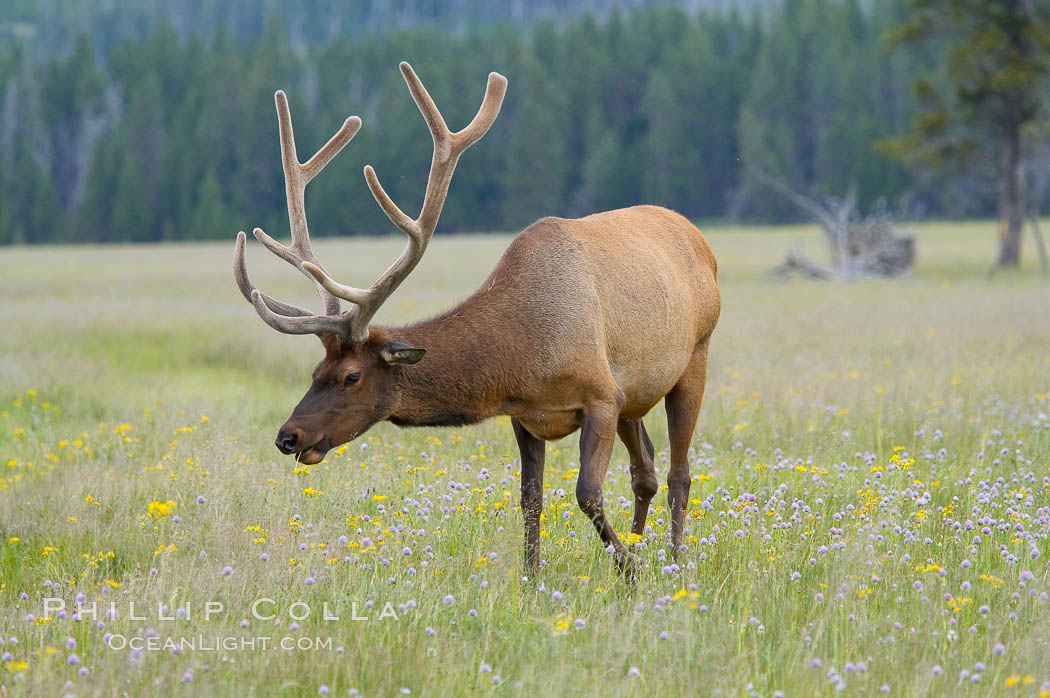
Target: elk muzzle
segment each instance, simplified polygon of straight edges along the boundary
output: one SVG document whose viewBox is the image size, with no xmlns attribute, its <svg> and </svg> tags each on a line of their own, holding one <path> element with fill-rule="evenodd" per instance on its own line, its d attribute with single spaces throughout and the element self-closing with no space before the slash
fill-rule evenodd
<svg viewBox="0 0 1050 698">
<path fill-rule="evenodd" d="M 287 455 L 295 455 L 298 461 L 305 464 L 315 464 L 321 461 L 331 447 L 331 441 L 324 436 L 312 443 L 308 440 L 304 431 L 300 428 L 286 423 L 279 431 L 274 443 L 280 452 Z"/>
<path fill-rule="evenodd" d="M 295 452 L 303 437 L 301 430 L 297 428 L 289 428 L 285 426 L 278 433 L 275 443 L 276 446 L 283 454 L 290 455 Z"/>
</svg>

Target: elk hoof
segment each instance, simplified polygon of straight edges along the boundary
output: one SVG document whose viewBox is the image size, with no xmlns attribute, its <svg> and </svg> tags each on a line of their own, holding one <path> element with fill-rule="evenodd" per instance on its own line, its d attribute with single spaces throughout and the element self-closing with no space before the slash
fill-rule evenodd
<svg viewBox="0 0 1050 698">
<path fill-rule="evenodd" d="M 638 556 L 625 550 L 616 555 L 616 563 L 619 570 L 628 581 L 633 581 L 637 575 L 641 567 L 641 562 Z"/>
</svg>

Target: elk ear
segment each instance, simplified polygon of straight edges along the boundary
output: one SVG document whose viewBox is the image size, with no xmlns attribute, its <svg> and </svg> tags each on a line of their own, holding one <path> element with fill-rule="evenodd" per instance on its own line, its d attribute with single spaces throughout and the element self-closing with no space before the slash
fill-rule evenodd
<svg viewBox="0 0 1050 698">
<path fill-rule="evenodd" d="M 380 353 L 383 359 L 389 364 L 412 365 L 418 363 L 426 353 L 426 349 L 416 348 L 404 343 L 398 342 L 392 342 L 383 347 Z"/>
</svg>

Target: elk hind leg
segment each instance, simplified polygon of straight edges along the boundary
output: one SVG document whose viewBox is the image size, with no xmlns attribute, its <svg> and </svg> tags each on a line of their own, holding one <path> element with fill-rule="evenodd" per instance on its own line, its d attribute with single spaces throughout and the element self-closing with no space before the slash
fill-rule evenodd
<svg viewBox="0 0 1050 698">
<path fill-rule="evenodd" d="M 671 463 L 668 475 L 668 501 L 671 514 L 671 542 L 675 559 L 682 543 L 684 513 L 688 501 L 691 479 L 689 471 L 688 454 L 699 413 L 706 381 L 706 373 L 708 341 L 704 339 L 694 350 L 693 357 L 676 385 L 665 397 L 671 457 Z"/>
<path fill-rule="evenodd" d="M 620 540 L 604 513 L 602 485 L 607 471 L 616 435 L 619 412 L 623 404 L 623 395 L 621 391 L 614 400 L 594 403 L 587 408 L 583 422 L 580 440 L 581 459 L 576 491 L 579 506 L 592 522 L 606 547 L 612 546 L 618 566 L 626 573 L 631 573 L 635 560 Z"/>
<path fill-rule="evenodd" d="M 650 503 L 660 487 L 656 478 L 654 459 L 654 447 L 641 419 L 626 419 L 618 421 L 617 432 L 628 451 L 630 460 L 631 487 L 634 494 L 634 512 L 631 532 L 639 536 L 643 533 Z"/>
</svg>

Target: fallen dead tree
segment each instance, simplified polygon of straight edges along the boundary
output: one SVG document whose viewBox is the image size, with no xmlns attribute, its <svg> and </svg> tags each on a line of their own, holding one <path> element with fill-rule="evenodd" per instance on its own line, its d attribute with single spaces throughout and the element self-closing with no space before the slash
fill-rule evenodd
<svg viewBox="0 0 1050 698">
<path fill-rule="evenodd" d="M 862 216 L 858 209 L 856 194 L 852 189 L 844 199 L 826 197 L 821 200 L 797 192 L 759 168 L 751 166 L 747 169 L 751 175 L 814 217 L 821 226 L 830 251 L 831 266 L 823 266 L 809 259 L 799 247 L 787 254 L 782 264 L 774 269 L 774 273 L 786 277 L 798 275 L 817 280 L 851 280 L 881 277 L 898 277 L 908 272 L 915 262 L 915 244 L 913 236 L 899 234 L 896 223 L 900 216 L 898 212 L 891 211 L 883 200 L 879 201 L 871 212 Z"/>
</svg>

